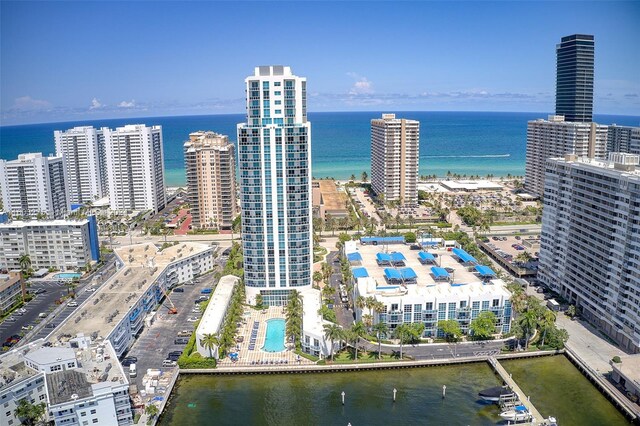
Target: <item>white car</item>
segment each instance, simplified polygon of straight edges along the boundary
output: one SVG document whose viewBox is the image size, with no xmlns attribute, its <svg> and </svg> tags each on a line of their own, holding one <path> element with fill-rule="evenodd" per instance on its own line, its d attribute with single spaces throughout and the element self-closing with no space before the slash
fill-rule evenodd
<svg viewBox="0 0 640 426">
<path fill-rule="evenodd" d="M 78 303 L 74 301 L 72 301 L 68 303 L 67 306 L 72 307 L 77 307 L 78 305 Z"/>
<path fill-rule="evenodd" d="M 201 318 L 193 317 L 189 317 L 191 318 L 187 318 L 187 322 L 195 322 L 199 320 Z"/>
<path fill-rule="evenodd" d="M 22 313 L 26 313 L 28 311 L 24 308 L 20 308 L 18 311 Z"/>
<path fill-rule="evenodd" d="M 84 291 L 89 292 L 95 292 L 96 290 L 95 288 L 91 287 L 89 288 L 88 288 Z"/>
</svg>

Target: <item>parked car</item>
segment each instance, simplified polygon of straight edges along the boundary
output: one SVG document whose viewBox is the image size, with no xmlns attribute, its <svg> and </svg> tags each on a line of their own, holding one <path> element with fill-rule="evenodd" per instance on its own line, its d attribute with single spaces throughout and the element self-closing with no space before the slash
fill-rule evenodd
<svg viewBox="0 0 640 426">
<path fill-rule="evenodd" d="M 45 328 L 54 328 L 58 325 L 54 323 L 49 323 L 45 325 Z"/>
<path fill-rule="evenodd" d="M 181 345 L 186 344 L 189 342 L 189 338 L 185 337 L 179 337 L 175 339 L 174 340 L 174 344 Z"/>
<path fill-rule="evenodd" d="M 27 331 L 32 329 L 35 327 L 32 325 L 25 325 L 21 327 L 21 329 Z"/>
<path fill-rule="evenodd" d="M 45 293 L 46 291 L 46 289 L 42 288 L 37 288 L 34 292 L 34 294 L 38 294 Z"/>
<path fill-rule="evenodd" d="M 546 290 L 542 287 L 538 287 L 536 290 L 537 293 L 544 293 L 545 291 Z"/>
<path fill-rule="evenodd" d="M 195 317 L 189 317 L 188 319 L 187 317 L 187 322 L 195 322 L 199 320 L 199 318 Z"/>
<path fill-rule="evenodd" d="M 184 291 L 184 289 L 180 287 L 173 289 L 173 292 L 179 293 L 183 293 Z"/>
<path fill-rule="evenodd" d="M 173 367 L 177 365 L 176 361 L 171 360 L 169 359 L 164 359 L 163 362 L 162 366 L 165 367 Z"/>
<path fill-rule="evenodd" d="M 188 337 L 192 335 L 193 333 L 192 331 L 188 330 L 182 330 L 176 335 L 179 337 Z"/>
<path fill-rule="evenodd" d="M 77 307 L 78 305 L 79 304 L 75 301 L 72 301 L 68 303 L 67 306 L 72 307 Z"/>
<path fill-rule="evenodd" d="M 122 361 L 121 363 L 123 367 L 127 367 L 133 364 L 137 363 L 138 360 L 137 357 L 132 356 L 130 357 L 125 357 Z"/>
</svg>

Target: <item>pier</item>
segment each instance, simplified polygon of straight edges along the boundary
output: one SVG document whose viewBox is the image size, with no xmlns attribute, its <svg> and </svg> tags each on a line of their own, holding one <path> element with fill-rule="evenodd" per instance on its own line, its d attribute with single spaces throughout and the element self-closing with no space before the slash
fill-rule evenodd
<svg viewBox="0 0 640 426">
<path fill-rule="evenodd" d="M 545 419 L 535 407 L 527 398 L 522 390 L 500 363 L 495 357 L 489 357 L 488 362 L 504 381 L 518 396 L 522 404 L 525 405 L 531 414 L 530 422 L 534 422 L 537 424 L 544 424 Z"/>
</svg>

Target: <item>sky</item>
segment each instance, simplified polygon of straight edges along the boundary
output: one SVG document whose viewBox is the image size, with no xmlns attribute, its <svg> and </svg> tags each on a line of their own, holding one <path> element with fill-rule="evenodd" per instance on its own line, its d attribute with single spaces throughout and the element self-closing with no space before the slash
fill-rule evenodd
<svg viewBox="0 0 640 426">
<path fill-rule="evenodd" d="M 290 66 L 296 75 L 307 77 L 308 111 L 513 111 L 553 113 L 555 106 L 555 47 L 562 36 L 579 33 L 596 35 L 594 114 L 640 115 L 640 1 L 536 2 L 507 1 L 495 2 L 376 1 L 332 2 L 236 1 L 210 2 L 130 1 L 52 1 L 0 1 L 0 125 L 107 118 L 244 113 L 244 80 L 258 65 L 281 64 Z"/>
</svg>

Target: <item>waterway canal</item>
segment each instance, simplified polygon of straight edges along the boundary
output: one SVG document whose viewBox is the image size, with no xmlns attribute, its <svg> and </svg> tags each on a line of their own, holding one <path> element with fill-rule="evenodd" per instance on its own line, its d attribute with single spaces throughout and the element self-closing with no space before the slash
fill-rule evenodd
<svg viewBox="0 0 640 426">
<path fill-rule="evenodd" d="M 160 422 L 161 425 L 241 424 L 250 425 L 320 425 L 425 424 L 474 425 L 494 425 L 500 422 L 498 406 L 481 403 L 476 396 L 479 390 L 502 383 L 487 363 L 463 365 L 395 370 L 382 370 L 350 373 L 227 376 L 190 375 L 182 376 L 174 389 L 173 395 Z M 562 356 L 541 359 L 510 361 L 504 365 L 526 392 L 531 392 L 537 406 L 545 416 L 554 412 L 562 425 L 627 425 L 624 417 Z M 446 398 L 442 398 L 442 385 L 447 385 Z M 345 405 L 341 404 L 341 391 L 345 391 Z M 393 388 L 397 388 L 397 400 L 393 402 Z"/>
</svg>

